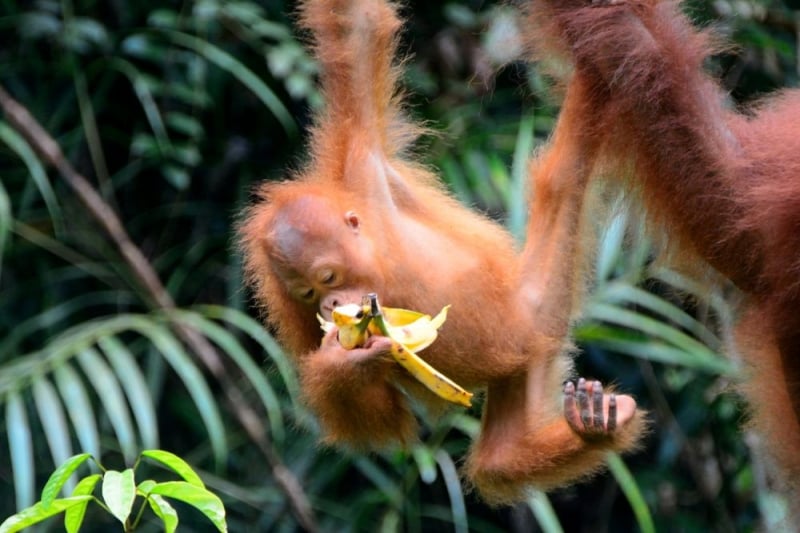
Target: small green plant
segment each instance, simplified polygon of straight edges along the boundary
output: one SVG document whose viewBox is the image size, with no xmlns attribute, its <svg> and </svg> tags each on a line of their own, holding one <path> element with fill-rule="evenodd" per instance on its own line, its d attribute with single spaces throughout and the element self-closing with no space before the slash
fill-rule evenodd
<svg viewBox="0 0 800 533">
<path fill-rule="evenodd" d="M 224 506 L 220 498 L 208 490 L 198 475 L 182 458 L 162 450 L 146 450 L 141 453 L 132 468 L 119 471 L 105 469 L 90 453 L 84 453 L 71 457 L 53 472 L 42 490 L 41 499 L 33 505 L 6 519 L 0 526 L 0 533 L 14 533 L 63 512 L 65 529 L 69 533 L 76 533 L 83 522 L 86 510 L 90 502 L 94 502 L 120 521 L 125 532 L 135 531 L 148 505 L 163 524 L 166 533 L 174 533 L 178 524 L 177 513 L 167 500 L 175 499 L 194 507 L 204 514 L 220 532 L 227 532 Z M 134 474 L 143 457 L 148 458 L 175 472 L 183 480 L 159 482 L 149 479 L 136 484 Z M 69 497 L 58 498 L 59 493 L 78 467 L 90 459 L 98 465 L 103 474 L 91 474 L 80 479 Z M 93 495 L 99 482 L 101 482 L 101 499 Z M 142 500 L 134 516 L 134 505 L 139 496 Z"/>
</svg>

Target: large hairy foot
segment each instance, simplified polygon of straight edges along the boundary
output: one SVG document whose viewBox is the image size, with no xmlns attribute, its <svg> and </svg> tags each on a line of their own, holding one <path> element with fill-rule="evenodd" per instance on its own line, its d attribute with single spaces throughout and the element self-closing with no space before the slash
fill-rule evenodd
<svg viewBox="0 0 800 533">
<path fill-rule="evenodd" d="M 598 381 L 590 381 L 580 378 L 576 386 L 571 380 L 564 385 L 564 414 L 568 423 L 573 430 L 584 438 L 593 439 L 613 438 L 617 430 L 632 420 L 636 411 L 636 402 L 631 396 L 604 393 L 602 384 Z"/>
</svg>

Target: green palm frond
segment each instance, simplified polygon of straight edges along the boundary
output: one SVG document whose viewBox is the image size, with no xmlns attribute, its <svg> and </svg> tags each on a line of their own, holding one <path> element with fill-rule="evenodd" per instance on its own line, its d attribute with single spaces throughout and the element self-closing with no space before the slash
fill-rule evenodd
<svg viewBox="0 0 800 533">
<path fill-rule="evenodd" d="M 159 439 L 155 395 L 147 383 L 140 360 L 130 347 L 136 345 L 138 354 L 143 351 L 139 340 L 143 340 L 163 358 L 181 380 L 206 428 L 217 463 L 222 465 L 230 451 L 226 428 L 215 396 L 202 372 L 170 328 L 170 322 L 162 315 L 126 314 L 92 320 L 66 330 L 45 344 L 41 349 L 15 357 L 0 367 L 0 402 L 6 402 L 6 427 L 11 448 L 12 465 L 19 505 L 28 505 L 33 501 L 34 457 L 34 436 L 41 429 L 46 439 L 53 464 L 59 464 L 72 454 L 72 435 L 76 437 L 82 449 L 97 457 L 101 456 L 100 440 L 112 439 L 129 465 L 141 449 L 158 447 Z M 285 438 L 283 405 L 275 388 L 261 368 L 252 360 L 233 331 L 223 328 L 216 320 L 235 325 L 253 336 L 279 364 L 288 381 L 280 388 L 297 392 L 296 378 L 284 356 L 266 332 L 252 319 L 240 312 L 220 307 L 208 306 L 197 311 L 179 310 L 172 318 L 206 336 L 228 355 L 249 382 L 268 416 L 272 437 L 279 443 Z"/>
</svg>

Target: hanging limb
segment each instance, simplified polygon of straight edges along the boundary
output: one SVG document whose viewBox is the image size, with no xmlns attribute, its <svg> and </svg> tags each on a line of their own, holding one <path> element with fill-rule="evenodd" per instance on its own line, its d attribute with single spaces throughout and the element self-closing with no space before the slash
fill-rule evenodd
<svg viewBox="0 0 800 533">
<path fill-rule="evenodd" d="M 296 518 L 305 531 L 319 531 L 308 498 L 294 474 L 284 465 L 270 440 L 265 426 L 256 412 L 249 404 L 226 371 L 220 355 L 207 339 L 196 330 L 180 321 L 176 313 L 176 305 L 155 271 L 140 249 L 131 240 L 118 216 L 93 187 L 89 180 L 77 171 L 65 157 L 59 145 L 30 113 L 27 109 L 15 100 L 0 85 L 0 105 L 8 121 L 26 140 L 44 162 L 56 169 L 114 243 L 148 297 L 153 308 L 162 312 L 169 318 L 181 340 L 196 354 L 222 387 L 228 404 L 251 439 L 259 448 L 270 466 L 274 478 L 286 496 Z"/>
</svg>

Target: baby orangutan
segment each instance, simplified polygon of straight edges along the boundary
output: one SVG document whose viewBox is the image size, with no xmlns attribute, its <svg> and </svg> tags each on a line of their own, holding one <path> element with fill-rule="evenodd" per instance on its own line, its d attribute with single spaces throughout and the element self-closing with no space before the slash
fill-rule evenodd
<svg viewBox="0 0 800 533">
<path fill-rule="evenodd" d="M 451 309 L 435 343 L 421 354 L 428 363 L 467 389 L 486 389 L 481 432 L 468 457 L 465 473 L 489 502 L 502 503 L 521 499 L 528 485 L 546 489 L 571 483 L 601 469 L 606 452 L 632 450 L 644 428 L 643 418 L 631 396 L 607 394 L 599 382 L 566 383 L 572 364 L 565 348 L 575 284 L 582 187 L 563 187 L 569 181 L 587 181 L 597 146 L 589 136 L 557 128 L 548 150 L 530 164 L 531 185 L 536 191 L 531 207 L 528 243 L 520 254 L 503 228 L 457 203 L 425 168 L 404 156 L 404 151 L 421 131 L 403 114 L 397 88 L 396 43 L 400 24 L 394 3 L 383 0 L 316 0 L 301 3 L 301 24 L 312 33 L 326 103 L 311 131 L 309 163 L 289 181 L 263 184 L 257 202 L 245 212 L 239 231 L 247 276 L 268 324 L 295 359 L 307 403 L 318 416 L 327 442 L 360 450 L 410 443 L 417 436 L 417 423 L 409 405 L 412 398 L 436 414 L 446 405 L 388 357 L 392 341 L 382 336 L 371 336 L 362 347 L 344 350 L 334 328 L 322 338 L 316 313 L 330 321 L 333 308 L 361 301 L 364 294 L 376 292 L 385 305 L 434 314 L 450 303 Z M 575 85 L 566 97 L 560 124 L 567 124 L 584 111 L 581 87 Z"/>
</svg>

